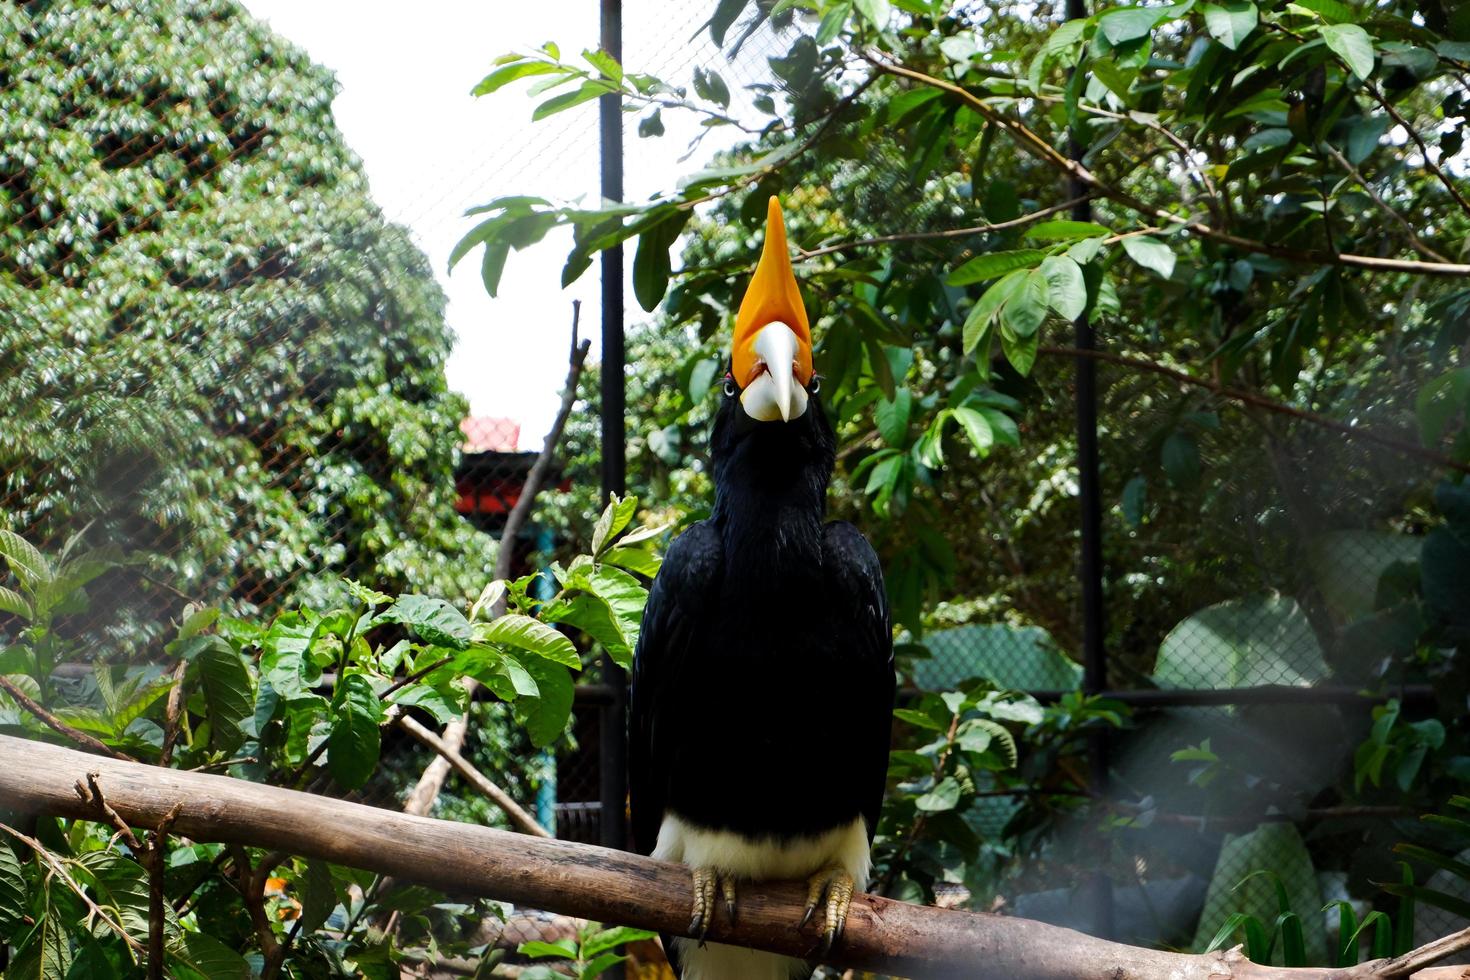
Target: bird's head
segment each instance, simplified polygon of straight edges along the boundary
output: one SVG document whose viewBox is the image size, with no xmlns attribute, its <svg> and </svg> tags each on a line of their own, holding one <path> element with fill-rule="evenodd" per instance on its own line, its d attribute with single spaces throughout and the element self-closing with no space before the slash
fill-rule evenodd
<svg viewBox="0 0 1470 980">
<path fill-rule="evenodd" d="M 812 363 L 812 345 L 808 319 L 791 264 L 781 210 L 775 195 L 769 199 L 767 229 L 761 256 L 738 311 L 733 342 L 730 373 L 726 387 L 738 390 L 739 404 L 745 415 L 756 422 L 787 423 L 804 416 L 816 384 Z"/>
<path fill-rule="evenodd" d="M 820 498 L 832 471 L 835 436 L 818 398 L 819 380 L 813 370 L 811 334 L 808 319 L 791 263 L 780 206 L 774 196 L 769 201 L 766 235 L 761 255 L 736 317 L 729 373 L 725 379 L 724 400 L 715 416 L 711 445 L 717 483 L 755 481 L 766 488 L 806 486 Z"/>
</svg>

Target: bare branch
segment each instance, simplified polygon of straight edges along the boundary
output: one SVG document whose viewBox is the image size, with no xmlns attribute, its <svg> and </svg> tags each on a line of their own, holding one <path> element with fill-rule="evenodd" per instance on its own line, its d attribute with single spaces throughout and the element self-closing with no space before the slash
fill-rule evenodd
<svg viewBox="0 0 1470 980">
<path fill-rule="evenodd" d="M 23 708 L 55 731 L 88 750 L 123 761 L 136 761 L 131 757 L 112 748 L 99 740 L 64 723 L 27 695 L 6 677 L 0 675 L 0 687 Z"/>
<path fill-rule="evenodd" d="M 999 112 L 979 97 L 960 86 L 892 62 L 865 55 L 870 62 L 881 71 L 946 91 L 965 102 L 972 109 L 1011 135 L 1023 150 L 1102 195 L 1145 217 L 1160 220 L 1191 233 L 1247 251 L 1307 264 L 1332 264 L 1371 270 L 1454 277 L 1470 277 L 1470 264 L 1410 260 L 1297 248 L 1272 244 L 1235 235 L 1189 217 L 1177 215 L 1164 208 L 1149 204 L 1105 182 L 1082 164 L 1066 157 L 1024 124 Z"/>
<path fill-rule="evenodd" d="M 1278 402 L 1255 393 L 1225 386 L 1211 379 L 1197 376 L 1149 360 L 1103 351 L 1069 347 L 1041 346 L 1038 352 L 1049 355 L 1089 358 L 1161 375 L 1188 385 L 1205 388 L 1220 396 L 1275 413 L 1295 418 L 1342 434 L 1354 439 L 1365 441 L 1463 473 L 1470 473 L 1470 464 L 1413 443 Z"/>
<path fill-rule="evenodd" d="M 1363 188 L 1379 209 L 1399 226 L 1411 247 L 1425 257 L 1437 262 L 1449 262 L 1448 258 L 1429 247 L 1419 238 L 1408 221 L 1388 204 L 1353 164 L 1334 146 L 1324 141 L 1323 145 L 1333 159 Z"/>
<path fill-rule="evenodd" d="M 1084 196 L 1038 210 L 1008 221 L 937 231 L 892 234 L 825 246 L 812 250 L 797 249 L 799 261 L 851 250 L 857 248 L 890 243 L 955 238 L 995 232 L 1028 225 L 1051 215 L 1068 210 L 1089 198 Z"/>
<path fill-rule="evenodd" d="M 1395 121 L 1403 128 L 1420 151 L 1425 166 L 1440 182 L 1446 189 L 1452 198 L 1466 214 L 1470 214 L 1470 204 L 1458 189 L 1453 181 L 1431 158 L 1427 145 L 1415 128 L 1384 95 L 1376 85 L 1365 79 L 1364 87 Z"/>
<path fill-rule="evenodd" d="M 456 750 L 449 746 L 438 736 L 411 717 L 398 713 L 395 719 L 397 724 L 417 740 L 440 755 L 468 782 L 502 809 L 514 825 L 526 833 L 542 837 L 551 837 L 550 833 L 544 828 L 507 793 L 477 769 Z"/>
<path fill-rule="evenodd" d="M 94 902 L 68 873 L 62 859 L 53 854 L 39 841 L 0 821 L 0 830 L 6 833 L 30 847 L 61 881 L 87 905 L 90 911 L 94 915 L 127 943 L 139 956 L 144 952 L 142 945 L 130 935 L 122 925 Z"/>
<path fill-rule="evenodd" d="M 182 809 L 180 801 L 173 806 L 158 824 L 147 845 L 146 862 L 149 884 L 149 923 L 148 972 L 149 980 L 164 980 L 164 946 L 166 927 L 164 886 L 165 876 L 165 855 L 167 835 Z"/>
</svg>

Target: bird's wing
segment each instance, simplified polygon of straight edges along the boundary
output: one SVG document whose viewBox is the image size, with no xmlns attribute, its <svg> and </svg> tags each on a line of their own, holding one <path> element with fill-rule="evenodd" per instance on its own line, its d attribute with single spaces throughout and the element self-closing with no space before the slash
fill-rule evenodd
<svg viewBox="0 0 1470 980">
<path fill-rule="evenodd" d="M 855 674 L 859 696 L 852 709 L 853 751 L 859 755 L 859 769 L 863 775 L 863 810 L 870 841 L 876 829 L 886 782 L 895 690 L 895 678 L 891 624 L 881 565 L 871 545 L 856 527 L 844 521 L 828 522 L 824 532 L 824 566 L 834 608 L 850 623 L 852 646 L 844 660 Z"/>
<path fill-rule="evenodd" d="M 655 845 L 664 810 L 675 745 L 671 733 L 659 731 L 658 705 L 678 696 L 677 689 L 684 664 L 697 655 L 720 582 L 723 547 L 717 530 L 704 521 L 685 530 L 669 547 L 648 598 L 635 655 L 630 689 L 628 765 L 631 821 L 634 846 L 640 853 L 649 854 Z"/>
</svg>

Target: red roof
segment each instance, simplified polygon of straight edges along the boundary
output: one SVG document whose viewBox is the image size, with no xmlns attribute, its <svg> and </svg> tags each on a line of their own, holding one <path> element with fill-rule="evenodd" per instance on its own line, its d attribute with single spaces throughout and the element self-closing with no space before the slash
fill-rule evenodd
<svg viewBox="0 0 1470 980">
<path fill-rule="evenodd" d="M 517 452 L 521 424 L 511 419 L 494 417 L 470 417 L 461 421 L 460 428 L 465 437 L 463 451 L 469 453 L 500 452 Z"/>
</svg>

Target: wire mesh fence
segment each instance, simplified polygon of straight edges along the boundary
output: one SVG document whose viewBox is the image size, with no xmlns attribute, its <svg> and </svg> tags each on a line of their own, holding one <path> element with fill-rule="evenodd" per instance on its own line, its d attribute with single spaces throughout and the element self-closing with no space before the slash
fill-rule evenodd
<svg viewBox="0 0 1470 980">
<path fill-rule="evenodd" d="M 91 607 L 63 625 L 107 655 L 147 659 L 188 602 L 222 603 L 241 616 L 327 599 L 347 577 L 381 589 L 467 594 L 490 577 L 495 546 L 541 441 L 511 419 L 475 418 L 442 381 L 449 344 L 440 289 L 404 231 L 384 221 L 329 117 L 332 83 L 318 67 L 225 2 L 158 6 L 164 30 L 127 5 L 0 6 L 0 510 L 8 527 L 53 553 L 71 539 L 118 544 L 128 560 L 91 589 Z M 1105 746 L 1110 781 L 1101 798 L 1133 807 L 1126 830 L 1078 822 L 1041 872 L 1005 898 L 1013 912 L 1094 930 L 1099 920 L 1075 900 L 1083 881 L 1100 870 L 1112 880 L 1114 937 L 1144 944 L 1199 945 L 1231 910 L 1275 904 L 1268 881 L 1229 890 L 1258 867 L 1276 868 L 1295 908 L 1314 911 L 1342 893 L 1345 869 L 1324 864 L 1320 839 L 1374 703 L 1355 692 L 1382 677 L 1383 633 L 1361 627 L 1396 565 L 1416 555 L 1412 507 L 1437 474 L 1294 419 L 1254 418 L 1260 446 L 1217 465 L 1220 416 L 1242 408 L 1163 378 L 1103 364 L 1100 374 L 1108 690 L 1137 705 L 1136 723 Z M 929 656 L 910 665 L 906 679 L 921 690 L 946 690 L 975 677 L 1049 698 L 1082 685 L 1075 561 L 1075 461 L 1038 458 L 1024 485 L 990 487 L 995 512 L 1023 511 L 1041 486 L 1059 502 L 1029 533 L 1067 542 L 1042 549 L 1050 564 L 1021 581 L 1003 614 L 974 614 L 922 636 Z M 733 62 L 706 38 L 703 6 L 629 2 L 625 63 L 669 79 L 713 69 L 732 79 L 737 102 L 781 81 L 768 66 L 807 25 L 754 32 Z M 564 839 L 600 841 L 598 698 L 577 705 L 569 741 L 554 757 L 485 748 L 479 758 Z M 973 194 L 953 174 L 916 182 L 907 155 L 881 142 L 833 179 L 855 221 L 916 232 L 974 218 Z M 1371 418 L 1391 431 L 1411 425 L 1413 387 L 1399 376 L 1383 390 L 1335 392 L 1336 415 Z M 1069 360 L 1039 368 L 1036 430 L 1070 426 L 1074 407 Z M 515 152 L 516 166 L 592 144 L 591 107 Z M 566 938 L 579 924 L 527 911 L 506 922 L 495 944 Z M 518 575 L 568 544 L 534 523 L 512 546 Z M 1365 840 L 1396 815 L 1388 807 L 1344 816 Z M 441 452 L 444 431 L 460 432 L 459 451 Z M 1316 921 L 1308 941 L 1325 944 L 1326 925 Z M 19 623 L 0 612 L 0 639 Z M 634 160 L 666 151 L 633 145 Z M 455 814 L 452 786 L 439 812 Z"/>
</svg>

